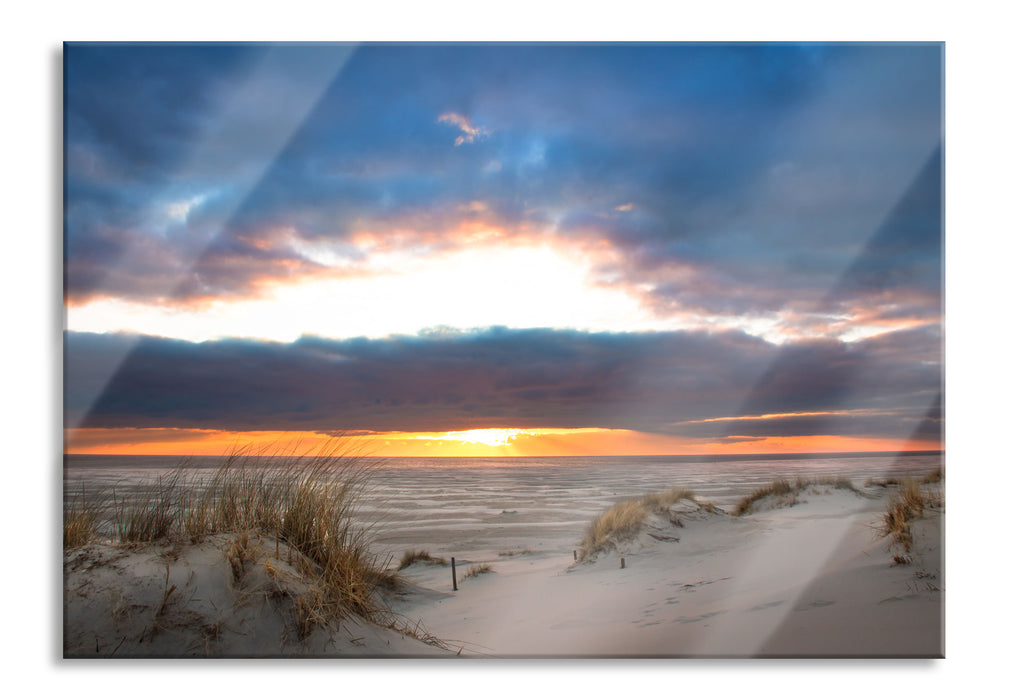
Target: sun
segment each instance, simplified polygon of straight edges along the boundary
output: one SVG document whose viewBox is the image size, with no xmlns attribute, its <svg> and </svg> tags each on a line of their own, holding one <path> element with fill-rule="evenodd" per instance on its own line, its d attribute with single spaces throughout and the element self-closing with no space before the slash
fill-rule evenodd
<svg viewBox="0 0 1009 700">
<path fill-rule="evenodd" d="M 463 431 L 453 431 L 440 434 L 436 436 L 417 436 L 417 439 L 442 440 L 473 444 L 481 444 L 491 447 L 498 447 L 508 445 L 516 436 L 529 434 L 529 431 L 519 429 L 492 428 L 488 429 L 475 429 Z"/>
</svg>

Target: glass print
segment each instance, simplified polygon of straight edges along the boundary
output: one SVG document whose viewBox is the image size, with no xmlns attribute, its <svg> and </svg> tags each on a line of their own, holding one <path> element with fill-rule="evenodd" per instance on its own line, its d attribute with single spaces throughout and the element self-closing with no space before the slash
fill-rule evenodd
<svg viewBox="0 0 1009 700">
<path fill-rule="evenodd" d="M 64 446 L 63 655 L 69 657 L 938 657 L 944 655 L 943 44 L 110 44 L 64 45 Z"/>
</svg>

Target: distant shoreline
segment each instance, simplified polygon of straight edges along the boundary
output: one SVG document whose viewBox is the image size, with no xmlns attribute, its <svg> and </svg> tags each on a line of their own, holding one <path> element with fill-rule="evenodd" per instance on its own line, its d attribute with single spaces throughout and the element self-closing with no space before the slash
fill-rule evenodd
<svg viewBox="0 0 1009 700">
<path fill-rule="evenodd" d="M 453 462 L 503 460 L 514 461 L 547 459 L 565 461 L 572 460 L 603 459 L 664 460 L 676 463 L 746 461 L 781 461 L 805 459 L 834 459 L 867 457 L 936 456 L 945 454 L 944 450 L 935 450 L 840 452 L 715 454 L 685 455 L 568 455 L 561 456 L 551 455 L 512 455 L 467 457 L 451 456 L 387 456 L 363 457 L 383 462 L 401 460 L 427 460 Z M 214 460 L 228 456 L 223 455 L 119 454 L 64 453 L 62 458 L 129 458 Z M 279 458 L 275 456 L 263 455 L 272 459 Z"/>
</svg>

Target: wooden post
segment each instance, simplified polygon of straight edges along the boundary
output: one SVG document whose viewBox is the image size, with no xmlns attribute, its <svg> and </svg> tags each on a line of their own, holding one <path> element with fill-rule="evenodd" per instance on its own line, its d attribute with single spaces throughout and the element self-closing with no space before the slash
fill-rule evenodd
<svg viewBox="0 0 1009 700">
<path fill-rule="evenodd" d="M 457 586 L 456 575 L 456 566 L 455 559 L 453 556 L 451 559 L 453 590 L 454 591 L 458 590 Z"/>
<path fill-rule="evenodd" d="M 622 569 L 625 568 L 625 558 L 623 557 L 621 557 L 621 564 L 620 568 Z"/>
<path fill-rule="evenodd" d="M 577 561 L 577 550 L 574 550 L 573 553 L 574 560 Z"/>
</svg>

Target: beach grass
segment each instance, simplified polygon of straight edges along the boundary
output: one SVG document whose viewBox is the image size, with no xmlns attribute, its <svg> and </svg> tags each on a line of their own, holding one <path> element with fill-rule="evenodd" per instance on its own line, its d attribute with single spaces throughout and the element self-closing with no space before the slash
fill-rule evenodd
<svg viewBox="0 0 1009 700">
<path fill-rule="evenodd" d="M 518 556 L 529 555 L 535 553 L 530 548 L 524 548 L 520 550 L 517 549 L 513 550 L 506 550 L 498 552 L 498 557 L 513 557 Z"/>
<path fill-rule="evenodd" d="M 925 475 L 920 481 L 923 484 L 932 484 L 939 483 L 944 481 L 944 467 L 939 467 Z"/>
<path fill-rule="evenodd" d="M 865 481 L 864 486 L 868 487 L 875 486 L 887 487 L 892 486 L 900 486 L 905 483 L 907 477 L 888 476 L 884 478 L 870 478 Z M 944 479 L 944 467 L 938 467 L 917 480 L 919 484 L 927 485 L 941 483 Z"/>
<path fill-rule="evenodd" d="M 887 477 L 885 478 L 868 478 L 863 484 L 865 488 L 876 486 L 886 487 L 893 486 L 899 486 L 903 480 L 895 477 Z"/>
<path fill-rule="evenodd" d="M 799 494 L 808 488 L 824 487 L 848 490 L 858 494 L 862 493 L 848 479 L 833 476 L 811 478 L 799 477 L 791 481 L 780 478 L 774 480 L 771 484 L 759 487 L 755 489 L 737 501 L 732 511 L 733 515 L 739 517 L 752 512 L 759 503 L 771 499 L 772 507 L 788 507 L 798 503 Z"/>
<path fill-rule="evenodd" d="M 64 503 L 63 536 L 64 548 L 72 548 L 84 546 L 96 538 L 98 525 L 103 520 L 107 499 L 102 491 L 94 492 L 89 495 L 85 489 L 82 493 Z"/>
<path fill-rule="evenodd" d="M 682 500 L 694 500 L 694 494 L 689 490 L 681 488 L 672 488 L 665 491 L 647 494 L 637 499 L 632 499 L 618 502 L 591 522 L 580 545 L 579 561 L 612 547 L 616 542 L 632 538 L 640 532 L 650 514 L 661 514 L 669 516 L 671 507 Z M 671 517 L 672 522 L 680 524 L 678 520 Z"/>
<path fill-rule="evenodd" d="M 237 452 L 224 458 L 209 480 L 189 480 L 184 467 L 140 487 L 69 500 L 64 511 L 64 547 L 81 547 L 103 535 L 113 543 L 132 544 L 161 541 L 197 543 L 211 535 L 233 533 L 273 537 L 295 554 L 293 563 L 303 575 L 313 578 L 322 594 L 318 599 L 297 601 L 306 631 L 316 624 L 350 614 L 389 626 L 397 623 L 375 593 L 380 589 L 394 588 L 400 579 L 387 571 L 388 560 L 371 553 L 371 529 L 356 516 L 358 502 L 373 472 L 360 458 L 331 449 L 313 455 L 288 458 L 285 464 Z M 242 564 L 242 546 L 228 552 L 233 568 Z"/>
<path fill-rule="evenodd" d="M 426 550 L 416 550 L 410 549 L 405 551 L 398 566 L 398 570 L 402 570 L 416 563 L 441 566 L 447 566 L 448 562 L 443 557 L 434 557 Z"/>
<path fill-rule="evenodd" d="M 475 564 L 468 567 L 460 579 L 460 582 L 468 579 L 473 578 L 485 573 L 489 573 L 494 571 L 493 567 L 488 564 L 485 563 L 481 564 Z"/>
<path fill-rule="evenodd" d="M 891 538 L 890 548 L 893 553 L 893 562 L 898 565 L 909 564 L 912 559 L 911 554 L 914 541 L 911 525 L 914 520 L 921 518 L 927 509 L 938 508 L 944 506 L 944 499 L 941 490 L 929 488 L 929 485 L 941 482 L 944 477 L 941 468 L 918 480 L 906 479 L 902 481 L 898 492 L 890 497 L 887 508 L 884 513 L 879 536 Z"/>
<path fill-rule="evenodd" d="M 118 540 L 124 543 L 150 542 L 168 537 L 174 530 L 179 513 L 177 502 L 180 497 L 179 482 L 183 480 L 181 470 L 164 477 L 158 477 L 156 483 L 141 486 L 135 494 L 119 496 L 113 489 L 112 498 L 113 526 Z"/>
</svg>

